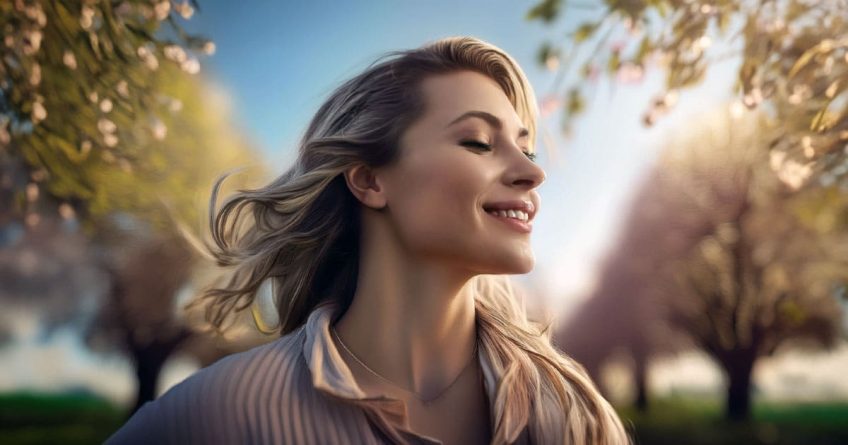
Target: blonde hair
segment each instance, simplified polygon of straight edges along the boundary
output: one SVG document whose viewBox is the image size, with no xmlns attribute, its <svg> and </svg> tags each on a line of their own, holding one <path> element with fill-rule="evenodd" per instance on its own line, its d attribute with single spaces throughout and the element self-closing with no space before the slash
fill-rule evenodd
<svg viewBox="0 0 848 445">
<path fill-rule="evenodd" d="M 262 282 L 269 279 L 279 319 L 278 333 L 283 336 L 301 326 L 317 306 L 329 300 L 340 304 L 341 314 L 349 307 L 356 289 L 360 226 L 360 204 L 347 187 L 342 173 L 359 161 L 373 167 L 388 165 L 397 159 L 400 136 L 407 127 L 424 113 L 425 105 L 420 86 L 424 77 L 468 69 L 488 76 L 500 86 L 529 130 L 531 143 L 536 137 L 537 106 L 532 88 L 516 62 L 501 49 L 473 37 L 451 37 L 435 41 L 415 49 L 388 52 L 372 63 L 361 73 L 340 85 L 316 112 L 300 142 L 298 156 L 293 166 L 267 186 L 251 190 L 241 190 L 226 200 L 219 211 L 214 210 L 219 188 L 227 173 L 217 180 L 212 190 L 209 224 L 217 249 L 209 249 L 219 265 L 235 268 L 224 287 L 207 289 L 202 298 L 212 300 L 206 308 L 206 317 L 219 330 L 227 316 L 252 306 Z M 504 373 L 493 404 L 527 417 L 530 437 L 536 443 L 609 444 L 630 443 L 626 433 L 616 413 L 597 390 L 583 367 L 551 344 L 549 326 L 543 329 L 528 321 L 525 313 L 517 306 L 515 292 L 506 276 L 480 275 L 472 278 L 482 335 L 481 339 L 496 356 L 493 365 Z M 495 419 L 493 442 L 515 441 L 503 419 Z"/>
</svg>

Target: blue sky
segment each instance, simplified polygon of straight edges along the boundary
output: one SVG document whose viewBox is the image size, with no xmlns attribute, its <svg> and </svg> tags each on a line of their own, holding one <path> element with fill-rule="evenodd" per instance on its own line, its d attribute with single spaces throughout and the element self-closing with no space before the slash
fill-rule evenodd
<svg viewBox="0 0 848 445">
<path fill-rule="evenodd" d="M 211 38 L 216 42 L 217 53 L 205 60 L 206 72 L 231 92 L 241 122 L 269 154 L 276 156 L 291 149 L 313 113 L 332 88 L 361 69 L 383 52 L 419 46 L 427 41 L 451 35 L 471 35 L 490 41 L 521 61 L 531 61 L 537 47 L 549 32 L 542 26 L 522 19 L 532 3 L 525 1 L 454 2 L 442 1 L 413 2 L 409 1 L 335 2 L 321 1 L 263 1 L 254 2 L 206 1 L 201 3 L 202 10 L 185 23 L 186 28 Z M 538 83 L 537 88 L 547 87 L 553 76 L 526 62 L 523 67 Z"/>
</svg>

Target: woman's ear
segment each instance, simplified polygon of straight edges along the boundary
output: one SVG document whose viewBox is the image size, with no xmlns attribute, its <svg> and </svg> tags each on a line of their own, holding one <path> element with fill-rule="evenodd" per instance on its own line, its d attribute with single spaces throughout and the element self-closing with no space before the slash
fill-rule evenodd
<svg viewBox="0 0 848 445">
<path fill-rule="evenodd" d="M 348 187 L 355 197 L 366 206 L 375 209 L 383 209 L 386 205 L 385 189 L 379 183 L 375 171 L 371 168 L 363 164 L 357 164 L 344 172 L 345 180 Z"/>
</svg>

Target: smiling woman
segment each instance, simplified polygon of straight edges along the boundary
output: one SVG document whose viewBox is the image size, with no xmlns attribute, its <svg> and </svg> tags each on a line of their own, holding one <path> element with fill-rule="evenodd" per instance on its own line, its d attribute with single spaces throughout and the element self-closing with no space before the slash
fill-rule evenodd
<svg viewBox="0 0 848 445">
<path fill-rule="evenodd" d="M 192 376 L 140 409 L 108 443 L 512 443 L 627 444 L 630 440 L 615 412 L 598 392 L 582 366 L 550 344 L 550 331 L 529 321 L 507 275 L 528 273 L 535 263 L 529 237 L 540 204 L 537 190 L 546 174 L 534 161 L 536 104 L 531 87 L 516 62 L 501 49 L 472 37 L 453 37 L 432 42 L 418 49 L 391 52 L 336 89 L 318 110 L 303 137 L 295 165 L 266 187 L 238 192 L 216 212 L 215 204 L 222 177 L 213 189 L 210 219 L 216 257 L 220 265 L 235 267 L 225 286 L 207 291 L 209 319 L 220 329 L 233 313 L 251 307 L 261 283 L 271 279 L 279 317 L 278 338 L 268 344 L 227 357 Z"/>
</svg>

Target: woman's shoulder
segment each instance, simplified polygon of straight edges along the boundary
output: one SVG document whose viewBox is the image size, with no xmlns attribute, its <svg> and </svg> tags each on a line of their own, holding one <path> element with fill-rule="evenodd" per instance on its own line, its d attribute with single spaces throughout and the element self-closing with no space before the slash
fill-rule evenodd
<svg viewBox="0 0 848 445">
<path fill-rule="evenodd" d="M 271 342 L 237 353 L 226 356 L 193 374 L 170 389 L 157 399 L 143 405 L 107 443 L 234 443 L 241 442 L 257 432 L 256 421 L 264 421 L 268 415 L 283 415 L 302 384 L 298 380 L 303 378 L 302 348 L 303 344 L 302 327 Z"/>
<path fill-rule="evenodd" d="M 262 344 L 243 351 L 225 356 L 210 365 L 199 370 L 171 389 L 178 391 L 183 387 L 198 386 L 198 389 L 206 389 L 203 385 L 212 385 L 217 389 L 229 388 L 233 391 L 231 395 L 241 395 L 245 391 L 270 378 L 279 376 L 279 372 L 288 370 L 297 365 L 301 359 L 303 343 L 302 328 L 267 343 Z"/>
</svg>

